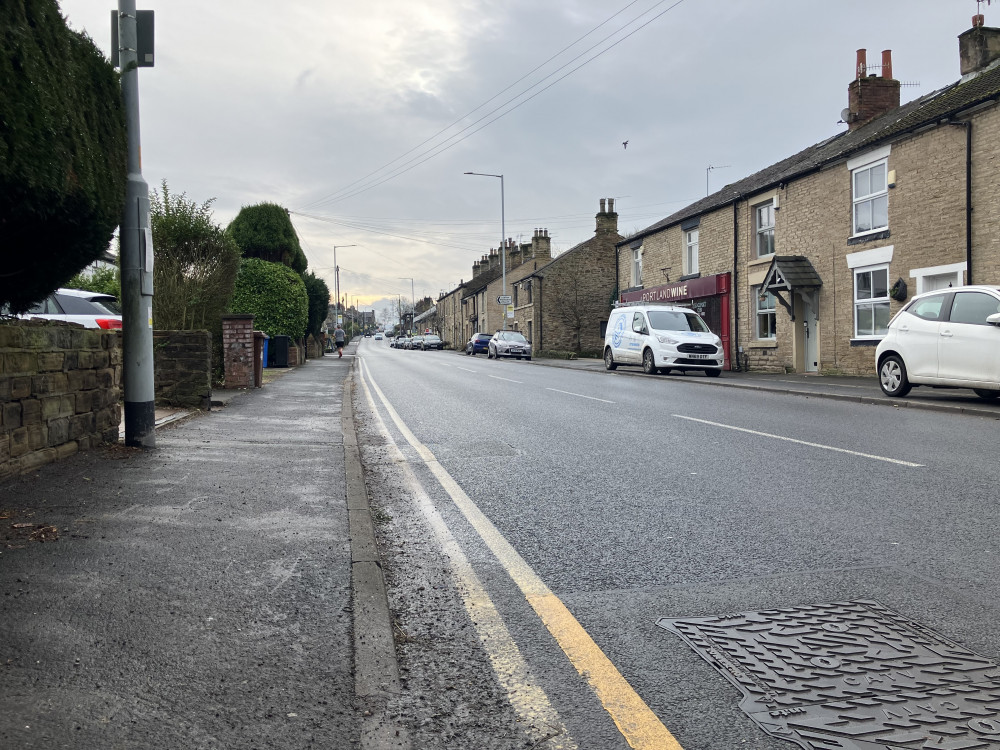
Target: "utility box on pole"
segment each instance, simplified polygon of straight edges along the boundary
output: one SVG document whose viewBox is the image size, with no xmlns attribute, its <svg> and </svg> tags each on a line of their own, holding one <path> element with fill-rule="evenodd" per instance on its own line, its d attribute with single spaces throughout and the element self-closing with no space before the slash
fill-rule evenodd
<svg viewBox="0 0 1000 750">
<path fill-rule="evenodd" d="M 147 448 L 155 447 L 155 409 L 152 300 L 153 292 L 153 249 L 148 186 L 141 173 L 141 151 L 138 88 L 138 66 L 152 66 L 152 12 L 147 11 L 149 40 L 144 54 L 149 60 L 140 60 L 135 0 L 120 0 L 117 15 L 117 49 L 112 51 L 112 58 L 118 61 L 121 72 L 121 85 L 127 125 L 128 173 L 124 208 L 119 230 L 123 321 L 123 372 L 125 445 Z"/>
</svg>

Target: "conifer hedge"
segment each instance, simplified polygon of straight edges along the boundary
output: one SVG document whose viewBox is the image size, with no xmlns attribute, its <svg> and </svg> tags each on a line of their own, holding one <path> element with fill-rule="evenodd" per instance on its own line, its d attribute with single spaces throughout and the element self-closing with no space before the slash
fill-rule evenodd
<svg viewBox="0 0 1000 750">
<path fill-rule="evenodd" d="M 270 262 L 283 264 L 300 273 L 307 269 L 307 260 L 286 209 L 274 203 L 261 203 L 243 207 L 227 228 L 245 258 L 257 258 Z"/>
<path fill-rule="evenodd" d="M 126 136 L 124 112 L 117 73 L 88 36 L 69 30 L 55 0 L 2 0 L 0 8 L 0 232 L 3 263 L 0 267 L 0 305 L 8 303 L 12 312 L 20 312 L 87 266 L 106 250 L 122 213 L 126 180 Z"/>
</svg>

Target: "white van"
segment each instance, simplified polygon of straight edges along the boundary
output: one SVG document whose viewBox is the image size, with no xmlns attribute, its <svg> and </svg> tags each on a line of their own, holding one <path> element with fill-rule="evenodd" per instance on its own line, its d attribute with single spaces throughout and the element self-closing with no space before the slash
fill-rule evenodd
<svg viewBox="0 0 1000 750">
<path fill-rule="evenodd" d="M 624 305 L 613 310 L 608 320 L 604 350 L 604 362 L 607 370 L 614 370 L 619 365 L 641 365 L 646 374 L 667 373 L 672 370 L 699 370 L 711 377 L 717 377 L 724 367 L 724 353 L 721 339 L 711 331 L 698 313 L 689 308 L 669 305 L 639 303 Z"/>
</svg>

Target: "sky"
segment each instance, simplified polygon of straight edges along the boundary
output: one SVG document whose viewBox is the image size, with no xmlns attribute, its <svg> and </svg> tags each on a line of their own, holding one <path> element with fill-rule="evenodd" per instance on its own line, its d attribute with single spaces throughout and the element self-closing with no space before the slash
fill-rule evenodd
<svg viewBox="0 0 1000 750">
<path fill-rule="evenodd" d="M 960 79 L 957 35 L 970 28 L 976 0 L 459 0 L 284 0 L 173 0 L 158 7 L 138 1 L 138 9 L 155 10 L 155 67 L 139 69 L 143 176 L 153 190 L 163 182 L 198 203 L 214 198 L 215 221 L 226 226 L 243 206 L 272 201 L 288 209 L 312 270 L 334 290 L 335 253 L 342 297 L 350 304 L 381 313 L 398 298 L 438 297 L 470 279 L 472 264 L 501 243 L 501 202 L 506 236 L 528 243 L 536 228 L 548 228 L 554 256 L 593 236 L 600 198 L 615 198 L 621 234 L 637 232 L 710 193 L 846 129 L 840 121 L 859 48 L 867 49 L 870 65 L 888 48 L 905 103 Z M 71 29 L 85 31 L 110 55 L 110 2 L 59 0 Z M 982 2 L 987 26 L 1000 26 L 1000 11 Z M 467 171 L 504 177 L 466 176 Z"/>
</svg>

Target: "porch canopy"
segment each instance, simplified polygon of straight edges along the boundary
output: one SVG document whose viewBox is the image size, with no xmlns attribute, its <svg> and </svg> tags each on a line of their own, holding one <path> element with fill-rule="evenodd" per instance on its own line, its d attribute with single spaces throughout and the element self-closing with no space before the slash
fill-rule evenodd
<svg viewBox="0 0 1000 750">
<path fill-rule="evenodd" d="M 822 280 L 807 257 L 803 256 L 774 256 L 766 275 L 760 287 L 760 295 L 770 292 L 786 310 L 793 321 L 795 320 L 794 308 L 791 293 L 797 293 L 810 300 L 818 319 L 818 295 Z"/>
</svg>

